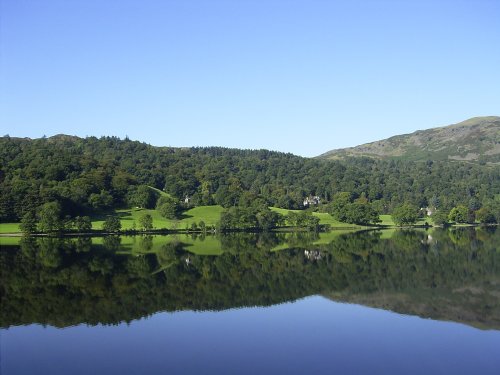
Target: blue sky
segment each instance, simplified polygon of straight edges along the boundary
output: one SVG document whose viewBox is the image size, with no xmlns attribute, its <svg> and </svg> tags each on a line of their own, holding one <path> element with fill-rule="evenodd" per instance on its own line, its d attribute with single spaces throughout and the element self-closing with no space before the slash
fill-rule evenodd
<svg viewBox="0 0 500 375">
<path fill-rule="evenodd" d="M 211 145 L 256 149 L 263 148 L 314 156 L 334 148 L 353 146 L 397 134 L 458 122 L 474 116 L 500 115 L 500 1 L 439 1 L 320 1 L 234 0 L 230 1 L 74 0 L 0 0 L 0 133 L 26 137 L 49 136 L 60 133 L 80 135 L 114 135 L 166 146 L 200 146 Z"/>
</svg>

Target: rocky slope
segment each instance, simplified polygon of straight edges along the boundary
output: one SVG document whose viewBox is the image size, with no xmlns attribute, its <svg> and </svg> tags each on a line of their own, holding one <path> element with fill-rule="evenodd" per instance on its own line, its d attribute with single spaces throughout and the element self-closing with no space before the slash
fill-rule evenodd
<svg viewBox="0 0 500 375">
<path fill-rule="evenodd" d="M 327 159 L 337 159 L 352 156 L 365 156 L 377 158 L 398 158 L 410 160 L 456 160 L 485 163 L 500 163 L 500 117 L 494 116 L 487 117 L 477 117 L 452 125 L 424 130 L 420 130 L 410 134 L 399 135 L 386 139 L 350 148 L 332 150 L 318 157 Z"/>
</svg>

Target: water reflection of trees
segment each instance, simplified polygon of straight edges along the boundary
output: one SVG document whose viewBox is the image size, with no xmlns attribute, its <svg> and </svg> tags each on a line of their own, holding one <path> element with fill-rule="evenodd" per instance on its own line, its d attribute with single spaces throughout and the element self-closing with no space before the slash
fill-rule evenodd
<svg viewBox="0 0 500 375">
<path fill-rule="evenodd" d="M 116 250 L 123 250 L 120 237 L 106 237 L 97 243 L 88 238 L 68 239 L 43 238 L 22 240 L 20 246 L 5 246 L 0 253 L 1 281 L 1 327 L 35 322 L 60 326 L 82 323 L 94 324 L 101 323 L 113 324 L 134 319 L 160 311 L 223 309 L 242 306 L 264 306 L 293 300 L 313 294 L 322 294 L 333 299 L 362 303 L 444 319 L 462 320 L 489 327 L 500 327 L 500 254 L 497 249 L 500 234 L 493 229 L 457 229 L 448 231 L 438 230 L 432 232 L 396 231 L 390 239 L 383 239 L 378 231 L 336 236 L 330 243 L 313 245 L 319 238 L 309 233 L 252 235 L 247 233 L 233 234 L 219 238 L 223 254 L 219 256 L 200 256 L 187 252 L 182 240 L 171 241 L 160 246 L 153 246 L 154 239 L 150 237 L 137 238 L 134 246 L 143 253 L 126 254 Z M 285 243 L 287 250 L 269 251 Z"/>
</svg>

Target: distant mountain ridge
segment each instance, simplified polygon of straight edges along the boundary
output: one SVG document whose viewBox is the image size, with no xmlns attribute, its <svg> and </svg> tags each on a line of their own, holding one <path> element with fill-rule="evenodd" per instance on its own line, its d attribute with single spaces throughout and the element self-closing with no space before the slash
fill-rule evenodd
<svg viewBox="0 0 500 375">
<path fill-rule="evenodd" d="M 394 136 L 386 139 L 348 148 L 331 150 L 318 157 L 325 159 L 340 159 L 351 156 L 363 156 L 386 159 L 394 158 L 417 161 L 424 160 L 451 160 L 486 163 L 500 163 L 500 117 L 496 116 L 475 117 L 456 124 L 417 131 L 413 133 Z"/>
</svg>

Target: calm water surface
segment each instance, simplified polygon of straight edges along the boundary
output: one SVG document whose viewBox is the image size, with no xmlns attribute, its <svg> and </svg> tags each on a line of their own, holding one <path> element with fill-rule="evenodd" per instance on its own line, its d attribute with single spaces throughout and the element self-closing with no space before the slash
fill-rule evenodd
<svg viewBox="0 0 500 375">
<path fill-rule="evenodd" d="M 370 232 L 350 234 L 236 235 L 221 237 L 134 237 L 95 239 L 2 241 L 1 260 L 1 324 L 0 349 L 2 374 L 97 374 L 191 373 L 236 374 L 272 373 L 323 374 L 500 374 L 500 272 L 499 231 L 480 229 L 457 230 Z"/>
</svg>

